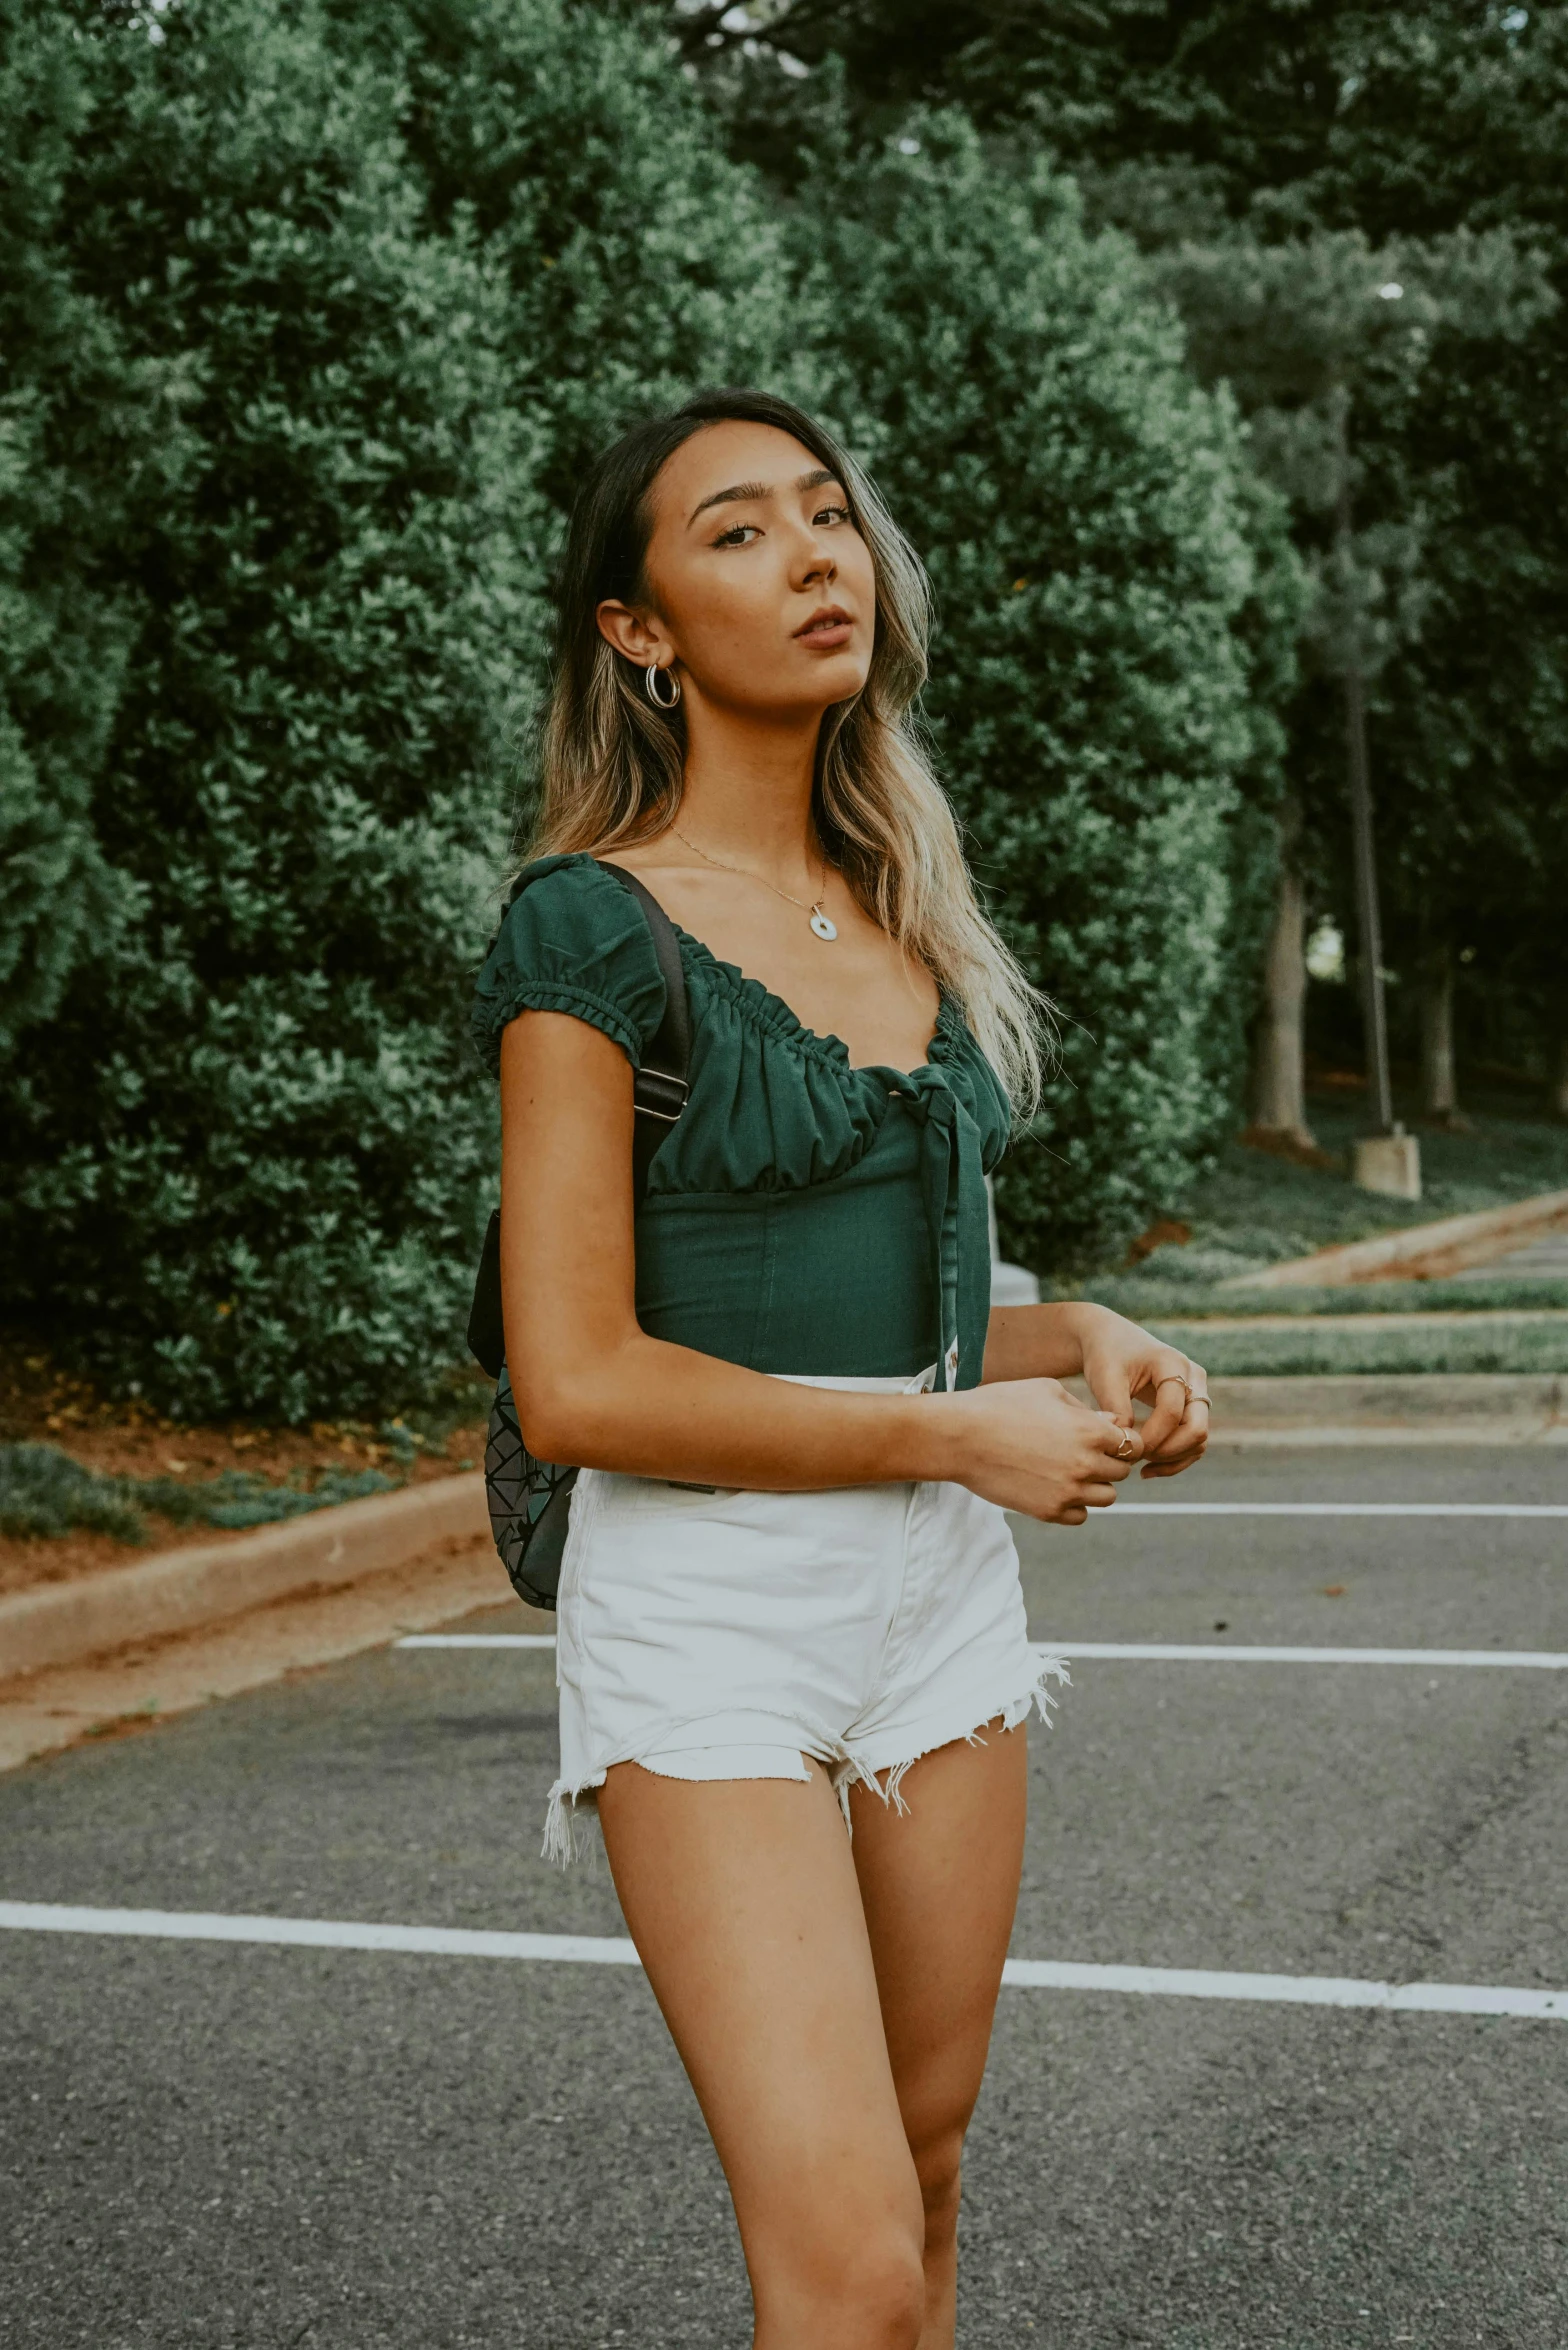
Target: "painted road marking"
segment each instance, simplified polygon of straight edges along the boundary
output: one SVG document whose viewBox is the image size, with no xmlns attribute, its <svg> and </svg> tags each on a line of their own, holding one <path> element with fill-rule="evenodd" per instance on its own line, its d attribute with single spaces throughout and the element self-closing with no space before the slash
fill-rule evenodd
<svg viewBox="0 0 1568 2350">
<path fill-rule="evenodd" d="M 1148 1643 L 1091 1643 L 1066 1641 L 1030 1643 L 1034 1653 L 1065 1659 L 1321 1664 L 1366 1664 L 1441 1667 L 1503 1667 L 1551 1670 L 1568 1670 L 1568 1652 L 1534 1652 L 1346 1647 L 1207 1645 Z M 555 1635 L 458 1634 L 406 1636 L 395 1644 L 399 1649 L 554 1649 Z"/>
<path fill-rule="evenodd" d="M 1441 1667 L 1502 1667 L 1568 1670 L 1568 1652 L 1532 1652 L 1279 1646 L 1077 1643 L 1031 1643 L 1037 1653 L 1061 1655 L 1064 1659 L 1120 1659 L 1146 1661 L 1181 1661 L 1310 1664 L 1366 1664 Z"/>
<path fill-rule="evenodd" d="M 0 1929 L 24 1931 L 275 1945 L 630 1967 L 640 1964 L 631 1940 L 610 1937 L 538 1934 L 293 1918 L 0 1902 Z M 1003 1982 L 1010 1987 L 1313 2005 L 1390 2011 L 1568 2019 L 1568 1993 L 1493 1986 L 1372 1981 L 1357 1979 L 1088 1964 L 1024 1959 L 1006 1962 Z"/>
<path fill-rule="evenodd" d="M 449 1634 L 445 1635 L 415 1635 L 402 1637 L 394 1645 L 399 1649 L 461 1648 L 492 1649 L 553 1650 L 556 1645 L 556 1635 Z"/>
<path fill-rule="evenodd" d="M 1482 1518 L 1568 1518 L 1568 1504 L 1526 1504 L 1475 1502 L 1353 1502 L 1319 1501 L 1165 1502 L 1125 1501 L 1118 1507 L 1090 1512 L 1088 1523 L 1125 1522 L 1128 1518 L 1148 1515 L 1183 1517 L 1216 1516 Z"/>
</svg>

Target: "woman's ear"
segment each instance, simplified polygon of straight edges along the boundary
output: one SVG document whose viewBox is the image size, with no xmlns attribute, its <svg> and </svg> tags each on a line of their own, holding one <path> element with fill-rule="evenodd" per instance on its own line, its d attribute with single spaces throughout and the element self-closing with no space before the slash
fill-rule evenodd
<svg viewBox="0 0 1568 2350">
<path fill-rule="evenodd" d="M 596 619 L 600 632 L 613 648 L 637 666 L 645 668 L 656 662 L 662 662 L 662 656 L 672 651 L 669 638 L 656 620 L 646 618 L 619 600 L 607 600 L 596 607 Z"/>
</svg>

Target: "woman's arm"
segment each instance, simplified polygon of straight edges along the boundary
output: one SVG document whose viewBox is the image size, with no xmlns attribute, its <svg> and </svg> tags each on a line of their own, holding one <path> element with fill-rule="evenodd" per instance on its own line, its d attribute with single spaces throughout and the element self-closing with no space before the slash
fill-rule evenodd
<svg viewBox="0 0 1568 2350">
<path fill-rule="evenodd" d="M 1061 1523 L 1081 1523 L 1088 1508 L 1108 1504 L 1140 1448 L 1120 1460 L 1121 1429 L 1068 1397 L 1053 1378 L 1022 1373 L 1007 1385 L 943 1396 L 878 1396 L 799 1387 L 648 1336 L 636 1321 L 631 1153 L 633 1121 L 631 1070 L 621 1049 L 601 1032 L 566 1014 L 529 1011 L 509 1024 L 502 1042 L 502 1284 L 509 1370 L 527 1442 L 539 1457 L 692 1483 L 787 1491 L 927 1479 L 958 1481 L 1005 1506 Z"/>
<path fill-rule="evenodd" d="M 982 1375 L 985 1382 L 1083 1375 L 1101 1408 L 1121 1427 L 1132 1427 L 1134 1397 L 1152 1407 L 1141 1429 L 1146 1477 L 1176 1474 L 1202 1457 L 1209 1430 L 1207 1380 L 1203 1367 L 1113 1310 L 1083 1301 L 992 1309 Z"/>
</svg>

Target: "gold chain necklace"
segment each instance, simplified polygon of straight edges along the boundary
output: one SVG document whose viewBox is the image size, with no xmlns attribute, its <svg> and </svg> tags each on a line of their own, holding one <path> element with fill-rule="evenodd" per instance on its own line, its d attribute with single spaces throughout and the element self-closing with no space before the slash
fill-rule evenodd
<svg viewBox="0 0 1568 2350">
<path fill-rule="evenodd" d="M 837 939 L 837 928 L 825 910 L 822 895 L 810 905 L 747 869 L 713 858 L 672 824 L 671 829 L 686 846 L 710 865 L 759 882 L 781 898 L 808 913 L 810 928 L 814 936 L 827 943 Z M 824 861 L 822 890 L 825 895 L 827 873 Z"/>
</svg>

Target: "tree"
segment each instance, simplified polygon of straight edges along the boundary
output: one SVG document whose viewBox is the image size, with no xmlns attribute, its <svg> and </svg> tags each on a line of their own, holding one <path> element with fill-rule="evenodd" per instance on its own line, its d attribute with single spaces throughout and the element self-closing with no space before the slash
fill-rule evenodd
<svg viewBox="0 0 1568 2350">
<path fill-rule="evenodd" d="M 1503 229 L 1545 254 L 1559 294 L 1568 260 L 1568 5 L 1409 0 L 1377 10 L 1345 0 L 1106 0 L 1094 9 L 1063 9 L 1057 0 L 750 0 L 743 9 L 692 9 L 682 0 L 670 19 L 740 142 L 787 178 L 801 126 L 820 105 L 823 67 L 838 59 L 866 138 L 880 137 L 903 106 L 937 99 L 962 102 L 994 143 L 1040 143 L 1079 176 L 1091 218 L 1122 223 L 1151 248 L 1250 231 L 1261 243 L 1359 231 L 1372 247 Z M 1568 462 L 1568 415 L 1560 398 L 1566 314 L 1543 311 L 1515 341 L 1449 335 L 1422 371 L 1419 401 L 1374 370 L 1358 402 L 1355 456 L 1361 524 L 1422 514 L 1421 637 L 1369 682 L 1367 701 L 1379 782 L 1390 954 L 1420 980 L 1435 1042 L 1460 940 L 1469 941 L 1457 1018 L 1482 1019 L 1482 988 L 1530 1004 L 1542 1074 L 1556 1068 L 1568 999 L 1560 909 L 1568 883 L 1568 686 L 1557 618 L 1568 582 L 1568 518 L 1557 490 Z M 1343 763 L 1340 725 L 1321 687 L 1307 685 L 1292 717 L 1292 777 L 1304 805 L 1301 876 L 1320 907 L 1350 899 L 1344 825 L 1329 778 Z"/>
<path fill-rule="evenodd" d="M 159 466 L 159 434 L 178 444 L 180 419 L 171 376 L 133 363 L 103 306 L 75 284 L 60 251 L 71 157 L 91 108 L 91 70 L 67 24 L 8 0 L 0 0 L 0 752 L 0 1058 L 27 1024 L 53 1013 L 80 953 L 118 919 L 124 886 L 108 865 L 91 823 L 91 796 L 102 771 L 135 612 L 134 586 L 112 578 L 101 557 L 130 484 Z"/>
<path fill-rule="evenodd" d="M 74 778 L 121 899 L 118 928 L 90 939 L 53 1021 L 23 1033 L 9 1071 L 5 1258 L 10 1305 L 41 1314 L 79 1356 L 185 1412 L 352 1410 L 418 1391 L 451 1356 L 464 1266 L 480 1226 L 491 1153 L 482 1093 L 465 1061 L 460 983 L 478 945 L 514 647 L 537 639 L 525 566 L 535 510 L 495 356 L 498 293 L 463 240 L 427 237 L 400 158 L 392 83 L 371 70 L 346 71 L 309 9 L 287 21 L 210 0 L 150 44 L 134 18 L 87 31 L 95 103 L 73 143 L 61 216 L 70 275 L 138 368 L 180 386 L 180 431 L 161 472 L 124 497 L 97 564 L 134 585 L 134 618 L 100 772 Z M 78 497 L 109 467 L 103 440 L 82 450 Z"/>
<path fill-rule="evenodd" d="M 1242 1042 L 1231 986 L 1230 941 L 1240 919 L 1256 952 L 1258 845 L 1269 837 L 1281 739 L 1271 706 L 1288 681 L 1295 581 L 1273 497 L 1252 485 L 1231 405 L 1202 393 L 1183 369 L 1181 335 L 1124 239 L 1086 234 L 1072 187 L 1038 162 L 1020 176 L 994 172 L 962 115 L 916 116 L 876 149 L 822 141 L 809 160 L 810 203 L 791 215 L 797 249 L 823 285 L 846 289 L 819 358 L 834 399 L 931 571 L 941 610 L 927 714 L 982 885 L 1025 964 L 1062 1007 L 1062 1059 L 1033 1138 L 1004 1169 L 998 1195 L 1005 1239 L 1023 1261 L 1060 1270 L 1117 1248 L 1183 1187 L 1229 1109 Z"/>
<path fill-rule="evenodd" d="M 14 886 L 41 950 L 15 975 L 0 1176 L 5 1305 L 106 1379 L 184 1415 L 375 1413 L 417 1401 L 450 1374 L 497 1164 L 493 1089 L 471 1059 L 466 1013 L 514 823 L 519 733 L 543 674 L 550 568 L 586 450 L 631 413 L 738 370 L 760 369 L 782 324 L 777 233 L 657 33 L 543 0 L 411 0 L 407 7 L 190 0 L 159 15 L 83 0 L 15 51 L 6 142 L 25 164 L 0 188 L 0 229 L 26 257 L 4 359 L 23 533 L 0 546 L 30 628 L 67 668 L 40 693 L 22 661 L 8 672 L 12 732 L 49 792 L 8 788 L 13 841 L 48 800 L 75 825 L 52 882 L 39 857 Z"/>
<path fill-rule="evenodd" d="M 1353 415 L 1379 376 L 1408 403 L 1443 338 L 1516 339 L 1556 304 L 1539 263 L 1504 231 L 1371 250 L 1359 232 L 1320 232 L 1271 244 L 1234 233 L 1205 245 L 1184 243 L 1165 256 L 1158 274 L 1181 308 L 1200 373 L 1233 384 L 1251 416 L 1254 453 L 1306 521 L 1324 515 L 1331 533 L 1317 566 L 1317 596 L 1309 624 L 1321 663 L 1343 694 L 1366 1054 L 1374 1132 L 1388 1132 L 1393 1114 L 1383 989 L 1383 954 L 1366 728 L 1367 684 L 1420 626 L 1421 509 L 1356 528 Z M 1275 992 L 1260 1038 L 1265 1051 L 1300 1069 L 1298 946 L 1285 945 L 1300 884 L 1293 855 L 1285 864 L 1268 977 Z M 1286 1089 L 1279 1059 L 1254 1080 L 1286 1136 L 1308 1140 L 1300 1088 Z M 1456 1111 L 1451 1061 L 1430 1071 L 1446 1116 Z M 1285 1041 L 1286 1001 L 1295 1007 L 1296 1035 Z"/>
</svg>

